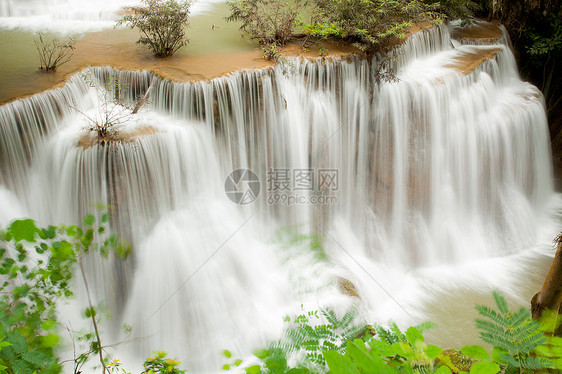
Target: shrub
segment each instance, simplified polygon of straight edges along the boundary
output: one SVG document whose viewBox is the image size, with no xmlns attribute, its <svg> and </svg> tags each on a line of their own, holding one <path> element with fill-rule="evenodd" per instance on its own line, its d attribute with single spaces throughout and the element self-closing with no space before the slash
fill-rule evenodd
<svg viewBox="0 0 562 374">
<path fill-rule="evenodd" d="M 16 220 L 5 228 L 0 228 L 0 274 L 2 281 L 0 285 L 0 374 L 59 374 L 63 368 L 58 356 L 61 324 L 57 312 L 58 302 L 67 300 L 73 296 L 72 284 L 75 270 L 81 273 L 88 298 L 88 306 L 84 311 L 84 316 L 92 321 L 95 331 L 80 333 L 73 343 L 75 351 L 73 373 L 80 374 L 84 365 L 93 355 L 98 355 L 105 374 L 126 372 L 119 361 L 108 357 L 101 342 L 98 327 L 98 309 L 92 305 L 87 281 L 82 263 L 85 256 L 93 252 L 105 258 L 112 252 L 122 257 L 128 256 L 130 248 L 109 230 L 109 213 L 102 213 L 98 224 L 94 215 L 85 215 L 82 226 L 48 226 L 40 229 L 32 219 Z M 143 374 L 182 374 L 186 372 L 178 368 L 179 362 L 169 358 L 165 352 L 155 352 L 155 356 L 145 360 Z M 125 332 L 130 333 L 131 327 L 124 325 Z M 83 352 L 75 350 L 85 348 Z M 75 335 L 69 330 L 73 339 Z"/>
<path fill-rule="evenodd" d="M 435 5 L 437 10 L 441 13 L 446 17 L 452 20 L 455 19 L 460 19 L 466 22 L 469 18 L 473 16 L 476 10 L 480 9 L 480 5 L 471 0 L 426 0 L 427 4 Z"/>
<path fill-rule="evenodd" d="M 276 62 L 280 60 L 282 56 L 276 44 L 272 43 L 274 44 L 266 44 L 262 46 L 262 58 L 272 61 Z"/>
<path fill-rule="evenodd" d="M 38 33 L 38 36 L 34 40 L 35 45 L 39 55 L 40 61 L 40 70 L 55 72 L 60 66 L 70 61 L 73 54 L 75 40 L 71 37 L 67 42 L 63 42 L 56 38 L 52 38 L 49 42 L 42 33 Z"/>
<path fill-rule="evenodd" d="M 281 338 L 270 344 L 268 348 L 253 352 L 260 362 L 246 367 L 243 361 L 238 359 L 224 366 L 224 370 L 242 366 L 248 374 L 269 373 L 315 373 L 328 372 L 334 374 L 385 373 L 437 373 L 442 374 L 461 373 L 498 374 L 544 372 L 548 369 L 562 369 L 562 338 L 552 335 L 562 323 L 559 314 L 546 310 L 540 322 L 531 319 L 530 312 L 524 307 L 513 313 L 508 310 L 504 297 L 497 292 L 493 292 L 498 311 L 483 305 L 475 306 L 482 318 L 476 320 L 476 326 L 481 332 L 481 340 L 494 346 L 492 355 L 481 345 L 467 345 L 459 351 L 452 349 L 444 350 L 437 346 L 426 343 L 422 333 L 434 325 L 428 322 L 401 331 L 393 321 L 387 329 L 377 325 L 359 327 L 355 321 L 356 313 L 352 308 L 339 320 L 332 310 L 313 311 L 302 314 L 292 319 L 286 318 L 287 325 Z M 225 350 L 225 356 L 231 360 L 231 353 Z"/>
<path fill-rule="evenodd" d="M 94 215 L 88 215 L 84 220 L 84 228 L 77 226 L 66 226 L 39 228 L 32 219 L 15 220 L 4 230 L 0 231 L 0 272 L 4 281 L 0 288 L 0 372 L 11 374 L 39 372 L 44 373 L 59 373 L 61 368 L 56 351 L 59 340 L 57 329 L 60 325 L 56 308 L 58 301 L 70 298 L 73 294 L 71 288 L 74 265 L 78 264 L 83 273 L 81 262 L 84 255 L 95 250 L 104 255 L 113 247 L 123 251 L 116 236 L 106 231 L 105 227 L 108 221 L 108 214 L 103 214 L 101 227 L 93 227 L 95 220 Z M 102 352 L 97 330 L 88 339 L 92 346 L 99 348 L 90 350 L 88 354 Z M 93 310 L 91 304 L 89 310 Z"/>
<path fill-rule="evenodd" d="M 226 2 L 230 8 L 231 12 L 230 16 L 226 17 L 226 21 L 241 21 L 240 30 L 251 39 L 257 40 L 261 44 L 274 44 L 284 45 L 293 34 L 295 27 L 295 22 L 298 16 L 298 9 L 304 4 L 299 0 L 235 0 Z"/>
<path fill-rule="evenodd" d="M 437 6 L 426 4 L 420 0 L 396 0 L 392 1 L 384 0 L 365 1 L 361 0 L 315 0 L 318 13 L 316 21 L 309 26 L 304 24 L 305 30 L 321 35 L 335 35 L 350 39 L 361 49 L 369 52 L 373 52 L 395 39 L 405 38 L 407 29 L 417 22 L 424 21 L 439 21 L 436 12 Z"/>
<path fill-rule="evenodd" d="M 495 290 L 493 294 L 498 311 L 485 306 L 477 304 L 476 308 L 483 319 L 476 319 L 476 325 L 480 332 L 481 340 L 494 346 L 492 359 L 500 365 L 508 372 L 530 370 L 539 370 L 553 367 L 553 362 L 547 358 L 536 357 L 535 350 L 540 346 L 546 344 L 548 340 L 540 323 L 532 319 L 529 310 L 523 307 L 513 313 L 509 311 L 505 298 Z M 489 356 L 486 352 L 485 358 L 489 361 Z"/>
<path fill-rule="evenodd" d="M 185 28 L 189 26 L 189 20 L 188 20 L 191 2 L 184 0 L 141 0 L 147 6 L 141 7 L 133 7 L 127 8 L 133 13 L 123 17 L 117 24 L 125 24 L 133 28 L 138 28 L 143 35 L 138 41 L 138 43 L 147 45 L 148 47 L 156 57 L 165 57 L 173 55 L 182 47 L 188 44 L 189 40 L 185 36 Z"/>
</svg>

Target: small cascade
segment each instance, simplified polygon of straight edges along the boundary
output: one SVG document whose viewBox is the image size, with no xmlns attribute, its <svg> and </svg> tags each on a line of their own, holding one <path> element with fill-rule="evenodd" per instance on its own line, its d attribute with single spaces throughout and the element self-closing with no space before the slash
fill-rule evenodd
<svg viewBox="0 0 562 374">
<path fill-rule="evenodd" d="M 50 134 L 58 125 L 62 118 L 73 110 L 69 107 L 76 106 L 76 101 L 86 93 L 87 87 L 86 81 L 77 76 L 73 76 L 67 84 L 62 87 L 32 96 L 23 100 L 18 100 L 0 107 L 0 136 L 2 143 L 0 150 L 0 183 L 8 186 L 25 196 L 28 192 L 25 186 L 25 182 L 30 161 L 37 153 L 46 135 Z"/>
<path fill-rule="evenodd" d="M 421 288 L 409 277 L 439 268 L 451 269 L 470 262 L 495 261 L 532 250 L 547 237 L 555 236 L 551 203 L 554 196 L 547 122 L 542 97 L 538 89 L 520 80 L 512 54 L 502 36 L 492 45 L 453 41 L 447 25 L 416 33 L 386 57 L 341 59 L 293 60 L 269 69 L 241 71 L 211 81 L 181 84 L 167 81 L 146 72 L 127 72 L 105 67 L 90 68 L 63 87 L 0 107 L 0 200 L 17 194 L 19 201 L 10 208 L 13 213 L 24 212 L 46 223 L 77 222 L 99 202 L 112 206 L 113 228 L 134 245 L 131 259 L 88 263 L 97 299 L 107 302 L 112 313 L 114 332 L 123 322 L 133 325 L 136 343 L 123 350 L 138 358 L 147 356 L 153 349 L 164 349 L 181 359 L 192 372 L 214 372 L 219 366 L 221 350 L 227 348 L 244 355 L 268 340 L 267 331 L 274 334 L 283 314 L 295 314 L 295 305 L 349 305 L 353 300 L 337 290 L 341 278 L 354 285 L 367 318 L 394 318 L 398 303 L 392 295 L 418 295 Z M 225 192 L 225 180 L 235 169 L 249 169 L 259 178 L 260 194 L 252 204 L 235 204 Z M 100 141 L 92 134 L 92 119 L 107 111 L 124 112 L 150 88 L 150 101 L 135 115 L 125 116 L 113 138 Z M 302 242 L 283 247 L 273 240 L 281 232 L 289 243 L 291 234 L 316 235 L 322 238 L 323 260 L 302 252 Z"/>
</svg>

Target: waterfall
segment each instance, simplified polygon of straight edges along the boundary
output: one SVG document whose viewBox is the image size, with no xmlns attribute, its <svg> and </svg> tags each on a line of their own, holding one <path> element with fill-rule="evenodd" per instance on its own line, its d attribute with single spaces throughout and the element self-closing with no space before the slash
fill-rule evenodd
<svg viewBox="0 0 562 374">
<path fill-rule="evenodd" d="M 147 356 L 153 349 L 164 349 L 184 362 L 191 372 L 214 371 L 221 367 L 220 350 L 227 348 L 241 355 L 264 343 L 278 331 L 284 314 L 296 312 L 297 305 L 349 305 L 354 299 L 338 292 L 337 278 L 349 279 L 357 289 L 365 318 L 425 318 L 405 310 L 408 300 L 419 296 L 424 275 L 469 264 L 493 263 L 531 252 L 556 235 L 554 200 L 549 137 L 542 94 L 533 86 L 521 81 L 505 36 L 492 46 L 453 42 L 447 25 L 416 33 L 386 57 L 341 59 L 325 58 L 314 61 L 295 59 L 268 69 L 240 71 L 208 82 L 174 83 L 145 72 L 126 72 L 107 67 L 93 67 L 72 78 L 65 86 L 0 107 L 0 204 L 10 207 L 6 217 L 24 212 L 44 223 L 76 222 L 97 203 L 108 203 L 113 209 L 113 228 L 134 245 L 130 259 L 91 260 L 88 266 L 98 300 L 105 300 L 114 317 L 107 339 L 118 339 L 117 326 L 131 324 L 139 341 L 119 351 L 137 358 Z M 120 141 L 102 145 L 91 141 L 88 118 L 108 110 L 100 95 L 100 89 L 113 80 L 119 81 L 123 105 L 131 104 L 152 86 L 150 102 L 120 127 Z M 252 204 L 234 204 L 225 193 L 225 180 L 236 169 L 249 169 L 259 177 L 260 194 Z M 303 248 L 303 243 L 281 244 L 272 238 L 286 232 L 321 236 L 326 260 L 319 261 Z M 497 285 L 508 283 L 500 265 L 485 278 Z M 458 273 L 454 280 L 460 283 L 471 276 Z"/>
</svg>

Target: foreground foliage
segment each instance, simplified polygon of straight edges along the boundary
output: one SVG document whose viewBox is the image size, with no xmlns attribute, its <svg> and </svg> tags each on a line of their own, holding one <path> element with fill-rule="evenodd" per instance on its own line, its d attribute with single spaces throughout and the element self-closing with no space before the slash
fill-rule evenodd
<svg viewBox="0 0 562 374">
<path fill-rule="evenodd" d="M 0 272 L 3 282 L 0 286 L 0 374 L 60 373 L 63 367 L 57 352 L 60 345 L 62 324 L 57 313 L 57 304 L 73 297 L 71 286 L 74 273 L 78 271 L 82 276 L 87 291 L 88 285 L 82 261 L 90 253 L 107 257 L 111 252 L 124 257 L 130 249 L 108 230 L 109 214 L 100 214 L 98 226 L 94 215 L 86 215 L 82 225 L 38 227 L 32 219 L 16 220 L 4 229 L 0 229 Z M 73 361 L 73 373 L 80 374 L 84 365 L 91 357 L 98 356 L 105 373 L 126 373 L 118 361 L 109 359 L 100 338 L 98 327 L 98 308 L 93 305 L 88 291 L 89 306 L 83 312 L 85 318 L 90 319 L 95 330 L 78 334 L 76 339 L 87 346 L 84 352 L 76 352 Z M 177 368 L 179 362 L 168 358 L 164 352 L 157 352 L 155 356 L 146 360 L 144 373 L 158 373 L 181 374 L 185 372 Z"/>
<path fill-rule="evenodd" d="M 137 42 L 146 45 L 156 57 L 165 57 L 173 55 L 182 47 L 188 44 L 189 41 L 185 34 L 185 30 L 189 25 L 189 15 L 191 2 L 184 0 L 141 0 L 146 6 L 132 7 L 128 8 L 132 14 L 128 14 L 118 21 L 118 25 L 124 24 L 134 28 L 138 28 L 143 35 Z"/>
<path fill-rule="evenodd" d="M 493 346 L 492 355 L 481 345 L 469 345 L 458 351 L 452 349 L 444 350 L 437 346 L 425 343 L 423 332 L 433 326 L 429 322 L 402 330 L 392 321 L 387 328 L 380 326 L 363 326 L 356 321 L 356 313 L 353 308 L 340 318 L 331 310 L 312 311 L 303 313 L 292 319 L 286 318 L 287 326 L 282 337 L 266 349 L 255 351 L 259 364 L 245 365 L 241 359 L 224 366 L 225 370 L 241 367 L 248 373 L 316 373 L 327 372 L 335 374 L 372 373 L 459 373 L 486 374 L 507 373 L 528 373 L 553 369 L 562 369 L 562 339 L 551 334 L 560 326 L 559 315 L 548 311 L 540 322 L 531 319 L 530 313 L 525 307 L 510 313 L 504 296 L 494 291 L 497 310 L 483 305 L 475 306 L 481 317 L 475 321 L 482 341 Z M 225 350 L 225 356 L 230 359 L 231 353 Z"/>
</svg>

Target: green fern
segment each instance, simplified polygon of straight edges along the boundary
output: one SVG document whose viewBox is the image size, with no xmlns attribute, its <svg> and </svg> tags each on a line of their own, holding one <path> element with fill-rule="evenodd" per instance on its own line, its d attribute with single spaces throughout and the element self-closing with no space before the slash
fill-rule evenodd
<svg viewBox="0 0 562 374">
<path fill-rule="evenodd" d="M 495 289 L 492 293 L 497 306 L 500 312 L 501 313 L 505 315 L 509 313 L 509 311 L 506 300 L 500 292 L 496 290 Z"/>
<path fill-rule="evenodd" d="M 406 342 L 406 337 L 398 327 L 395 322 L 389 320 L 389 327 L 390 328 L 386 329 L 381 326 L 377 325 L 374 326 L 374 329 L 379 338 L 384 341 L 390 345 L 400 342 Z"/>
<path fill-rule="evenodd" d="M 533 357 L 537 348 L 545 344 L 547 340 L 541 329 L 541 324 L 531 318 L 529 311 L 522 307 L 515 313 L 510 312 L 505 299 L 499 292 L 494 291 L 493 296 L 499 312 L 483 305 L 477 305 L 476 308 L 480 315 L 486 319 L 476 319 L 476 326 L 480 331 L 481 340 L 492 345 L 502 352 L 497 358 L 504 367 L 504 372 L 509 373 L 515 368 L 526 370 L 534 370 L 545 369 L 554 367 L 553 362 L 546 358 Z"/>
<path fill-rule="evenodd" d="M 284 336 L 271 344 L 267 351 L 270 353 L 266 361 L 283 357 L 288 357 L 297 352 L 305 352 L 305 361 L 299 365 L 312 368 L 327 367 L 322 351 L 335 351 L 339 353 L 345 353 L 346 345 L 348 341 L 356 337 L 362 330 L 364 326 L 359 326 L 356 322 L 357 313 L 356 309 L 351 308 L 340 319 L 332 309 L 322 309 L 319 311 L 314 311 L 304 312 L 290 320 L 290 326 L 285 329 Z M 326 323 L 315 324 L 322 321 L 323 319 Z"/>
<path fill-rule="evenodd" d="M 45 354 L 37 351 L 26 351 L 22 356 L 23 360 L 24 360 L 29 363 L 33 364 L 39 367 L 45 367 L 52 363 L 54 361 L 52 358 Z"/>
</svg>

